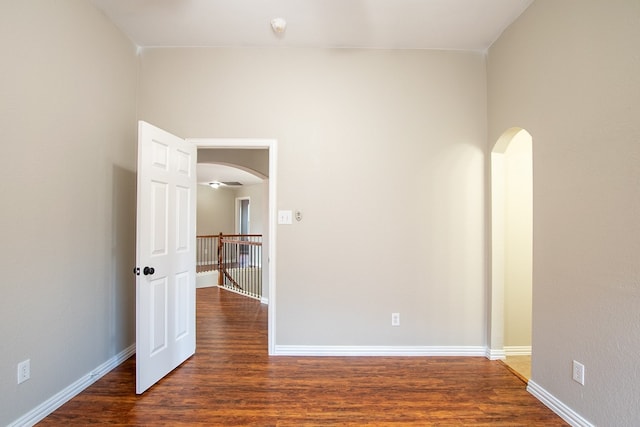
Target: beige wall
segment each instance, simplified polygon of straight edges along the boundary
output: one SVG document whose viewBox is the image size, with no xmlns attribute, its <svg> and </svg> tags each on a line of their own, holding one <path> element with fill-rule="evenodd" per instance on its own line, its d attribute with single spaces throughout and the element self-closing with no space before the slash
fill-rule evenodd
<svg viewBox="0 0 640 427">
<path fill-rule="evenodd" d="M 228 165 L 248 172 L 261 178 L 265 178 L 261 184 L 242 187 L 220 187 L 217 193 L 205 190 L 205 186 L 199 186 L 198 201 L 198 235 L 218 233 L 217 229 L 228 234 L 235 233 L 235 198 L 247 196 L 251 198 L 250 220 L 252 225 L 252 233 L 266 235 L 268 230 L 268 188 L 269 164 L 269 151 L 264 149 L 239 149 L 199 148 L 198 153 L 198 162 Z"/>
<path fill-rule="evenodd" d="M 137 61 L 134 47 L 89 1 L 4 0 L 0 4 L 0 138 L 3 150 L 0 221 L 0 268 L 2 272 L 0 306 L 0 425 L 7 425 L 125 349 L 135 342 L 135 281 L 131 271 L 135 262 L 135 190 Z M 16 386 L 17 363 L 26 359 L 31 359 L 31 379 Z"/>
<path fill-rule="evenodd" d="M 267 224 L 263 220 L 266 216 L 266 205 L 268 201 L 267 186 L 263 184 L 256 184 L 238 188 L 226 187 L 221 187 L 215 190 L 205 185 L 198 185 L 197 204 L 197 235 L 211 235 L 220 233 L 227 234 L 234 234 L 236 225 L 236 199 L 240 197 L 250 197 L 250 214 L 251 234 L 263 234 Z"/>
<path fill-rule="evenodd" d="M 534 214 L 533 219 L 533 381 L 595 425 L 635 426 L 640 416 L 638 392 L 640 341 L 640 295 L 638 254 L 640 250 L 640 200 L 638 196 L 640 147 L 640 2 L 633 0 L 575 0 L 569 1 L 537 0 L 500 38 L 488 53 L 489 139 L 494 142 L 508 127 L 517 126 L 527 129 L 533 137 Z M 586 384 L 582 386 L 571 380 L 571 365 L 574 358 L 586 365 Z"/>
<path fill-rule="evenodd" d="M 198 185 L 197 190 L 197 220 L 196 233 L 198 236 L 207 235 L 216 235 L 222 232 L 224 234 L 230 234 L 234 233 L 235 227 L 235 190 L 230 188 L 221 187 L 217 189 L 213 189 L 205 185 Z"/>
<path fill-rule="evenodd" d="M 248 137 L 278 139 L 277 209 L 302 210 L 304 221 L 277 228 L 277 312 L 276 345 L 370 345 L 481 346 L 485 345 L 484 158 L 486 149 L 485 57 L 477 53 L 429 51 L 376 51 L 283 49 L 145 49 L 141 55 L 140 118 L 184 137 Z M 390 327 L 390 313 L 401 312 L 402 327 Z"/>
</svg>

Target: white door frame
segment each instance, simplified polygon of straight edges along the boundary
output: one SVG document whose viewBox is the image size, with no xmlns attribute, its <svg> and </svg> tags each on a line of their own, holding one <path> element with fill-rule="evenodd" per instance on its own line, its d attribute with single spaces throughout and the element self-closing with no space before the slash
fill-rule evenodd
<svg viewBox="0 0 640 427">
<path fill-rule="evenodd" d="M 269 159 L 268 210 L 269 214 L 268 223 L 268 241 L 269 285 L 268 299 L 269 303 L 268 316 L 268 351 L 269 355 L 275 354 L 276 309 L 276 222 L 277 218 L 276 209 L 277 169 L 277 140 L 273 139 L 218 138 L 185 138 L 187 142 L 196 144 L 198 148 L 243 149 L 268 149 Z"/>
<path fill-rule="evenodd" d="M 241 201 L 245 200 L 249 200 L 249 205 L 250 207 L 250 196 L 235 197 L 235 234 L 242 234 L 241 231 L 242 226 L 241 223 Z M 251 234 L 251 226 L 250 215 L 248 215 L 249 230 L 247 234 Z M 251 208 L 249 207 L 249 213 Z"/>
</svg>

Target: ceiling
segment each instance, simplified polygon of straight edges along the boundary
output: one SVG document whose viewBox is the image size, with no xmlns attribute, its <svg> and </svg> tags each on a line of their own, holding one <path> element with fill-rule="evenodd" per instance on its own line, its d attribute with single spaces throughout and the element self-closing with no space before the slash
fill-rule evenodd
<svg viewBox="0 0 640 427">
<path fill-rule="evenodd" d="M 263 180 L 257 176 L 238 168 L 220 164 L 215 164 L 197 163 L 197 180 L 198 184 L 207 184 L 211 182 L 237 182 L 242 183 L 243 186 L 252 185 L 261 183 Z"/>
<path fill-rule="evenodd" d="M 513 22 L 534 0 L 91 0 L 139 47 L 291 47 L 413 49 L 485 50 L 495 41 L 506 27 Z M 280 16 L 288 22 L 286 32 L 278 36 L 271 30 L 270 20 Z"/>
<path fill-rule="evenodd" d="M 533 0 L 90 0 L 99 8 L 139 47 L 286 47 L 410 49 L 486 50 L 515 19 L 531 4 Z M 198 164 L 198 183 L 238 181 L 246 185 L 261 183 L 261 179 L 242 170 L 224 165 Z M 287 20 L 287 30 L 282 34 L 274 34 L 269 22 L 277 16 Z"/>
</svg>

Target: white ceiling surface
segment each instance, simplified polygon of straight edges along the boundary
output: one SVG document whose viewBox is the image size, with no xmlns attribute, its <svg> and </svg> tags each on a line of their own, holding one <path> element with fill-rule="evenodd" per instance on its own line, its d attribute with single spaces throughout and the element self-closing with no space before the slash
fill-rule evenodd
<svg viewBox="0 0 640 427">
<path fill-rule="evenodd" d="M 262 182 L 261 178 L 254 175 L 241 169 L 219 164 L 213 164 L 197 163 L 197 182 L 200 184 L 207 184 L 211 182 L 239 182 L 243 184 L 243 186 L 258 184 Z"/>
<path fill-rule="evenodd" d="M 352 48 L 486 50 L 515 19 L 531 4 L 533 0 L 92 0 L 139 47 L 341 47 Z M 277 16 L 287 20 L 287 31 L 279 36 L 272 32 L 269 22 Z"/>
</svg>

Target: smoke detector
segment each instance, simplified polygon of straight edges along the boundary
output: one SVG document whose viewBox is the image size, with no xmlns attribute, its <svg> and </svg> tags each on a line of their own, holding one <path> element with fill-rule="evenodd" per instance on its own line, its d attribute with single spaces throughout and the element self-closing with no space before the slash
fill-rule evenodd
<svg viewBox="0 0 640 427">
<path fill-rule="evenodd" d="M 273 30 L 276 34 L 281 34 L 285 32 L 287 24 L 286 20 L 283 18 L 278 17 L 271 20 L 271 26 Z"/>
</svg>

